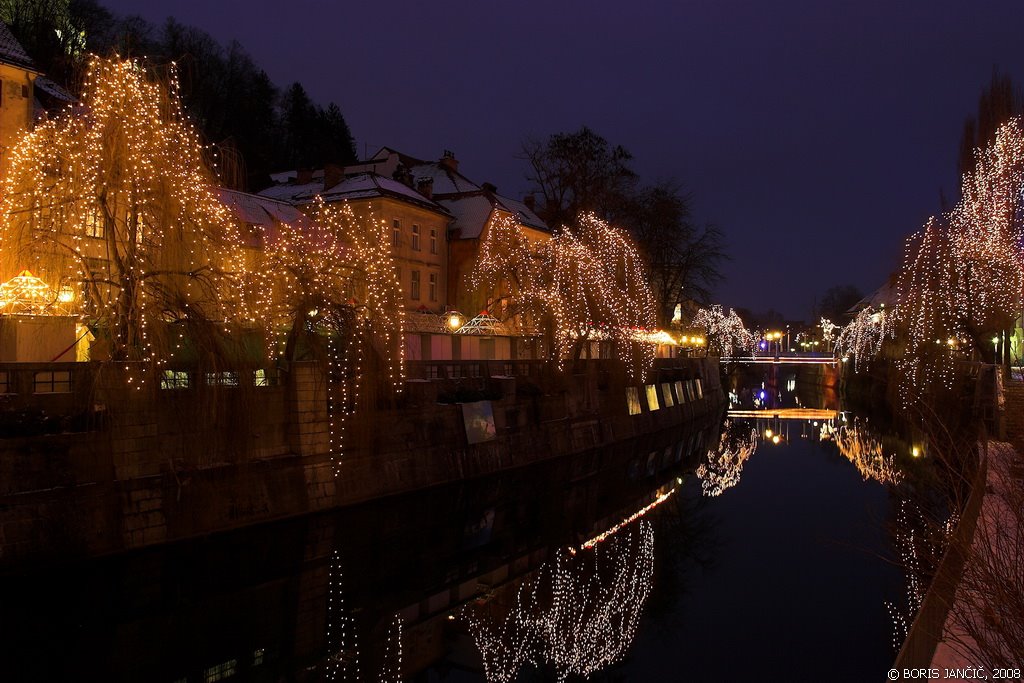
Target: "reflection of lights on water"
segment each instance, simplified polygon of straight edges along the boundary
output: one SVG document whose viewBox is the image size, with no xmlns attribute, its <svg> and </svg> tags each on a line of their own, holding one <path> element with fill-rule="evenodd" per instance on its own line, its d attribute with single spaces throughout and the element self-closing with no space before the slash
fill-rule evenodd
<svg viewBox="0 0 1024 683">
<path fill-rule="evenodd" d="M 899 484 L 903 478 L 903 474 L 895 464 L 895 453 L 885 454 L 881 439 L 874 435 L 861 420 L 854 418 L 852 423 L 842 424 L 838 428 L 826 423 L 821 427 L 821 438 L 831 437 L 835 442 L 841 455 L 851 461 L 865 480 L 872 479 L 884 484 L 891 485 Z M 845 414 L 842 421 L 847 422 Z"/>
<path fill-rule="evenodd" d="M 752 429 L 746 430 L 740 429 L 738 434 L 732 423 L 726 421 L 717 448 L 708 452 L 706 462 L 701 463 L 696 472 L 697 476 L 701 479 L 703 496 L 714 498 L 738 483 L 744 465 L 755 449 L 757 440 L 757 432 Z"/>
<path fill-rule="evenodd" d="M 643 607 L 651 590 L 654 562 L 654 528 L 648 520 L 641 520 L 635 527 L 575 555 L 560 551 L 519 587 L 513 605 L 505 615 L 494 615 L 501 607 L 496 601 L 462 611 L 482 659 L 488 683 L 509 683 L 515 680 L 521 668 L 528 663 L 552 665 L 560 682 L 575 677 L 586 678 L 621 659 L 633 641 Z"/>
</svg>

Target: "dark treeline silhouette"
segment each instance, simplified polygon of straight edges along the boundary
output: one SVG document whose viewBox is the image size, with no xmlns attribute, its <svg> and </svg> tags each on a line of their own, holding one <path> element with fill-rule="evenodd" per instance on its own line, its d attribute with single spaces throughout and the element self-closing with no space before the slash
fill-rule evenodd
<svg viewBox="0 0 1024 683">
<path fill-rule="evenodd" d="M 979 96 L 978 111 L 976 116 L 970 116 L 965 120 L 959 152 L 959 167 L 961 175 L 975 171 L 976 165 L 976 149 L 983 149 L 994 140 L 999 127 L 1011 118 L 1024 113 L 1024 99 L 1019 88 L 1014 85 L 1010 76 L 1003 74 L 995 67 L 990 83 L 984 88 Z"/>
<path fill-rule="evenodd" d="M 298 81 L 283 89 L 274 84 L 236 40 L 224 46 L 203 30 L 182 24 L 170 17 L 159 27 L 137 16 L 118 17 L 94 0 L 0 0 L 0 16 L 47 76 L 74 93 L 79 92 L 89 53 L 143 58 L 156 67 L 176 62 L 185 107 L 209 143 L 215 145 L 225 161 L 222 182 L 238 189 L 258 190 L 270 184 L 269 174 L 278 170 L 321 167 L 327 163 L 349 164 L 356 159 L 354 139 L 338 105 L 331 103 L 325 108 L 314 103 Z"/>
<path fill-rule="evenodd" d="M 558 132 L 544 139 L 528 138 L 522 143 L 521 158 L 528 163 L 527 177 L 533 193 L 541 195 L 537 211 L 555 230 L 572 223 L 580 212 L 589 211 L 631 232 L 645 258 L 648 279 L 658 303 L 659 325 L 669 325 L 678 304 L 692 313 L 696 306 L 711 303 L 714 287 L 722 280 L 721 267 L 727 258 L 722 231 L 713 224 L 698 225 L 691 213 L 692 198 L 675 179 L 642 186 L 638 174 L 631 168 L 632 154 L 621 145 L 614 145 L 588 127 L 584 126 L 574 132 Z"/>
</svg>

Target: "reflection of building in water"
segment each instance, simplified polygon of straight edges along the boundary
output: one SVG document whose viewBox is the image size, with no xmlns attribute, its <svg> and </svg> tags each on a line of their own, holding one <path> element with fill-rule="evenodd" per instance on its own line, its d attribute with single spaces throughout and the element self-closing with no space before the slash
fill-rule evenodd
<svg viewBox="0 0 1024 683">
<path fill-rule="evenodd" d="M 504 683 L 514 680 L 523 666 L 553 668 L 560 682 L 574 676 L 587 677 L 621 659 L 633 640 L 643 607 L 650 593 L 654 562 L 654 533 L 650 521 L 640 520 L 636 525 L 604 538 L 603 542 L 588 544 L 574 553 L 564 549 L 519 586 L 511 605 L 493 599 L 463 611 L 482 657 L 487 678 L 490 683 Z"/>
<path fill-rule="evenodd" d="M 903 474 L 897 467 L 895 461 L 895 453 L 885 455 L 882 441 L 877 435 L 870 431 L 866 423 L 855 417 L 853 423 L 837 426 L 831 421 L 822 424 L 820 435 L 821 440 L 832 439 L 836 444 L 840 453 L 854 464 L 865 480 L 873 479 L 883 484 L 897 485 L 903 480 Z"/>
<path fill-rule="evenodd" d="M 707 460 L 698 467 L 696 474 L 701 479 L 703 494 L 708 497 L 718 496 L 738 483 L 744 465 L 755 449 L 757 441 L 757 433 L 745 422 L 731 422 L 727 420 L 723 427 L 718 447 L 708 452 Z"/>
</svg>

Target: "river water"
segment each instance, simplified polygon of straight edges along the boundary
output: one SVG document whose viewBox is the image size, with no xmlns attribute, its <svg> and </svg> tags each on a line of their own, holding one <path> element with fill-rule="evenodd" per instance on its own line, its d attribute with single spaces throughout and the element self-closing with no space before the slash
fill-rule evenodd
<svg viewBox="0 0 1024 683">
<path fill-rule="evenodd" d="M 881 681 L 895 655 L 891 609 L 904 610 L 907 590 L 891 528 L 901 505 L 894 484 L 916 465 L 911 444 L 875 433 L 866 418 L 842 411 L 834 394 L 773 372 L 771 378 L 752 374 L 732 386 L 732 412 L 679 433 L 670 447 L 645 453 L 605 453 L 532 467 L 503 475 L 349 509 L 119 556 L 44 568 L 0 580 L 0 680 L 266 681 L 517 681 Z"/>
</svg>

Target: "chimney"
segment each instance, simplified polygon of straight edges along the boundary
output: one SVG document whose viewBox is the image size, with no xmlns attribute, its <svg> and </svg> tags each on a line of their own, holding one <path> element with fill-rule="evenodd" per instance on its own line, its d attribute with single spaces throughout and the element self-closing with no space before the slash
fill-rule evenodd
<svg viewBox="0 0 1024 683">
<path fill-rule="evenodd" d="M 332 163 L 327 163 L 324 168 L 324 191 L 328 190 L 341 182 L 344 177 L 344 169 L 339 165 Z"/>
<path fill-rule="evenodd" d="M 413 187 L 413 177 L 410 169 L 406 168 L 403 164 L 399 163 L 392 175 L 393 179 L 411 188 Z"/>
<path fill-rule="evenodd" d="M 524 196 L 523 202 L 531 212 L 535 212 L 535 197 L 533 193 L 531 193 Z"/>
<path fill-rule="evenodd" d="M 306 168 L 301 168 L 297 171 L 296 184 L 303 185 L 308 184 L 312 182 L 312 169 Z"/>
<path fill-rule="evenodd" d="M 432 195 L 433 177 L 423 177 L 416 180 L 416 190 L 427 199 L 432 199 Z"/>
<path fill-rule="evenodd" d="M 497 194 L 497 187 L 493 184 L 489 182 L 484 182 L 482 185 L 482 189 L 486 192 L 492 194 Z"/>
<path fill-rule="evenodd" d="M 443 167 L 453 172 L 458 172 L 458 161 L 452 151 L 448 150 L 444 150 L 442 157 L 439 161 L 439 164 Z"/>
</svg>

